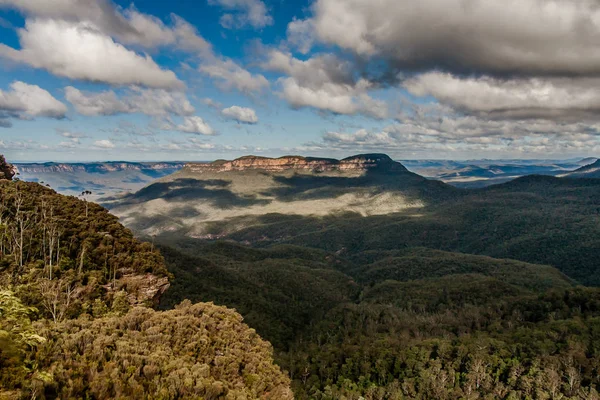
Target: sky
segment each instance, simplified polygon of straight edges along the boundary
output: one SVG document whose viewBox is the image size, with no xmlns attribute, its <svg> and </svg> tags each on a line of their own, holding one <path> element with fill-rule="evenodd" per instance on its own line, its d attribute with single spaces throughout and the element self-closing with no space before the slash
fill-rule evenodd
<svg viewBox="0 0 600 400">
<path fill-rule="evenodd" d="M 381 151 L 397 159 L 441 159 L 574 158 L 600 155 L 600 6 L 593 0 L 307 0 L 0 0 L 0 150 L 10 161 L 211 160 L 252 154 L 266 156 L 298 155 L 340 157 Z"/>
</svg>

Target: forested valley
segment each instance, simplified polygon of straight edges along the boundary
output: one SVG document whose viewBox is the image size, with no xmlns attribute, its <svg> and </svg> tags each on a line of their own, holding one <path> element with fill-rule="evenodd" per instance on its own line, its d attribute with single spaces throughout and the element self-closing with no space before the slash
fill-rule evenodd
<svg viewBox="0 0 600 400">
<path fill-rule="evenodd" d="M 591 181 L 568 183 L 529 178 L 471 193 L 455 192 L 419 218 L 396 215 L 365 217 L 351 213 L 324 217 L 260 216 L 253 225 L 219 240 L 196 239 L 173 233 L 139 239 L 100 205 L 87 201 L 85 191 L 79 199 L 61 195 L 37 183 L 0 180 L 0 399 L 150 398 L 155 399 L 314 399 L 318 400 L 455 399 L 600 399 L 600 289 L 596 288 L 597 254 L 598 185 Z"/>
</svg>

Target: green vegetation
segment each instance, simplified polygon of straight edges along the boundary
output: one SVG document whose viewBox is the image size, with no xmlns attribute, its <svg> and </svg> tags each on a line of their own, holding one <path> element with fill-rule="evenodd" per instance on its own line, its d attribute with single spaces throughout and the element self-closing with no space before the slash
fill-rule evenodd
<svg viewBox="0 0 600 400">
<path fill-rule="evenodd" d="M 289 380 L 271 361 L 271 346 L 259 338 L 255 331 L 243 324 L 240 315 L 225 308 L 207 304 L 192 305 L 188 300 L 170 311 L 158 312 L 145 308 L 137 308 L 122 316 L 114 315 L 96 319 L 75 319 L 56 325 L 46 323 L 40 332 L 51 339 L 37 354 L 38 362 L 52 379 L 45 389 L 47 396 L 63 399 L 78 399 L 84 394 L 97 399 L 122 398 L 176 399 L 182 398 L 226 399 L 291 399 Z"/>
<path fill-rule="evenodd" d="M 3 180 L 0 184 L 0 399 L 99 399 L 122 398 L 171 399 L 292 399 L 289 378 L 272 362 L 272 347 L 243 323 L 241 316 L 233 311 L 210 304 L 183 302 L 173 310 L 160 312 L 139 305 L 151 305 L 171 277 L 164 265 L 164 260 L 153 244 L 140 242 L 102 207 L 77 198 L 63 196 L 38 184 Z"/>
<path fill-rule="evenodd" d="M 189 239 L 170 242 L 162 250 L 169 268 L 175 277 L 160 306 L 167 308 L 186 297 L 209 300 L 236 308 L 259 334 L 275 344 L 277 361 L 290 375 L 296 398 L 325 400 L 344 399 L 466 399 L 484 398 L 495 399 L 596 399 L 600 381 L 596 375 L 600 345 L 600 289 L 578 287 L 555 268 L 516 261 L 420 248 L 364 252 L 353 256 L 353 261 L 316 249 L 286 245 L 257 249 L 230 242 L 206 242 Z M 336 278 L 323 280 L 323 275 Z"/>
<path fill-rule="evenodd" d="M 183 230 L 154 237 L 151 244 L 139 242 L 101 207 L 32 184 L 1 182 L 0 245 L 0 398 L 292 399 L 310 400 L 489 399 L 587 399 L 600 399 L 600 288 L 582 287 L 580 283 L 600 285 L 600 182 L 532 176 L 483 190 L 461 191 L 411 175 L 377 174 L 357 179 L 346 176 L 279 176 L 264 187 L 264 175 L 245 172 L 229 183 L 217 180 L 160 183 L 127 200 L 140 209 L 158 194 L 174 213 L 135 221 L 146 229 L 173 223 Z M 327 208 L 332 195 L 342 195 L 351 187 L 369 206 L 361 211 L 350 208 L 322 216 L 281 213 L 248 215 L 236 212 L 253 206 L 290 210 L 302 201 Z M 186 216 L 211 219 L 201 237 L 227 239 L 216 241 L 187 238 Z M 390 214 L 362 211 L 399 209 L 375 202 L 408 200 L 421 205 Z M 208 208 L 182 203 L 203 195 Z M 140 302 L 162 310 L 139 307 Z"/>
</svg>

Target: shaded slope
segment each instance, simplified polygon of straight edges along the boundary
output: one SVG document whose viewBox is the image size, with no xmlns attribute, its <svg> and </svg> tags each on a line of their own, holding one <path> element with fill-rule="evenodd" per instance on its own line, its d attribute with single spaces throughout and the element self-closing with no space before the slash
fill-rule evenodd
<svg viewBox="0 0 600 400">
<path fill-rule="evenodd" d="M 409 172 L 400 164 L 380 155 L 365 155 L 343 160 L 309 159 L 298 157 L 277 159 L 255 158 L 244 158 L 236 160 L 186 166 L 182 171 L 160 180 L 132 195 L 106 204 L 127 225 L 139 232 L 147 235 L 176 232 L 193 237 L 208 238 L 219 237 L 253 224 L 253 219 L 264 215 L 275 214 L 310 216 L 324 216 L 335 214 L 355 213 L 361 215 L 381 215 L 399 212 L 417 212 L 428 203 L 455 196 L 458 190 L 439 182 L 431 181 Z"/>
<path fill-rule="evenodd" d="M 600 160 L 596 160 L 596 161 L 588 165 L 586 165 L 574 171 L 564 175 L 563 176 L 570 178 L 600 178 Z"/>
</svg>

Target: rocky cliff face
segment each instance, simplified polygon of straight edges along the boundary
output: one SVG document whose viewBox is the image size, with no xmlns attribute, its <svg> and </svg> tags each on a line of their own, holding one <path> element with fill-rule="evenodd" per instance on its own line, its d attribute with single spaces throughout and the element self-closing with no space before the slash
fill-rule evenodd
<svg viewBox="0 0 600 400">
<path fill-rule="evenodd" d="M 18 168 L 21 173 L 33 174 L 46 173 L 72 173 L 76 172 L 99 173 L 106 173 L 122 171 L 151 171 L 174 170 L 182 168 L 185 164 L 173 162 L 151 163 L 112 162 L 106 162 L 104 163 L 26 163 L 18 164 Z"/>
<path fill-rule="evenodd" d="M 16 173 L 16 168 L 12 165 L 6 161 L 3 155 L 0 155 L 0 180 L 12 180 L 12 179 Z"/>
<path fill-rule="evenodd" d="M 395 171 L 407 171 L 403 165 L 394 161 L 388 156 L 384 154 L 363 154 L 339 160 L 334 159 L 293 156 L 286 156 L 278 158 L 272 158 L 253 156 L 246 156 L 230 161 L 224 160 L 220 160 L 210 163 L 194 163 L 186 164 L 185 169 L 194 172 L 219 172 L 253 170 L 278 171 L 291 170 L 307 170 L 316 172 L 335 171 L 363 171 L 372 170 Z"/>
<path fill-rule="evenodd" d="M 127 298 L 131 306 L 157 306 L 160 300 L 161 295 L 170 287 L 170 283 L 168 277 L 160 277 L 151 273 L 143 274 L 139 274 L 132 270 L 123 269 L 118 272 L 122 275 L 116 280 L 114 288 L 112 282 L 103 287 L 108 292 L 119 291 L 124 290 L 127 294 Z"/>
</svg>

